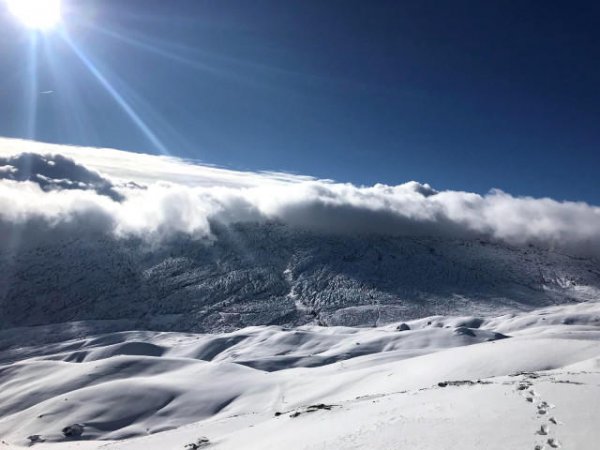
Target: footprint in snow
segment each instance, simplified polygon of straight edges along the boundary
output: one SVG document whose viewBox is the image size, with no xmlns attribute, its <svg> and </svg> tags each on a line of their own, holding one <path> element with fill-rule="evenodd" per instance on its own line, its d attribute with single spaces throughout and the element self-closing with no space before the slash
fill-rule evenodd
<svg viewBox="0 0 600 450">
<path fill-rule="evenodd" d="M 517 387 L 517 390 L 522 391 L 529 389 L 532 385 L 532 383 L 526 380 L 522 380 Z"/>
<path fill-rule="evenodd" d="M 529 373 L 525 374 L 521 374 L 524 378 L 517 385 L 516 390 L 530 403 L 534 403 L 536 397 L 539 398 L 539 396 L 533 388 L 533 383 L 531 380 L 538 378 L 538 375 L 534 373 Z M 536 444 L 533 450 L 544 450 L 548 448 L 553 448 L 553 449 L 561 447 L 560 443 L 556 438 L 548 437 L 546 441 L 542 444 Z M 554 408 L 554 405 L 542 400 L 536 405 L 538 416 L 545 416 L 550 409 Z M 536 430 L 535 434 L 542 436 L 548 436 L 550 430 L 550 426 L 544 423 Z M 549 417 L 547 421 L 551 424 L 556 425 L 560 423 L 555 417 Z"/>
<path fill-rule="evenodd" d="M 545 401 L 543 401 L 537 406 L 538 410 L 538 414 L 541 415 L 545 415 L 550 409 L 554 408 L 554 405 L 549 404 Z"/>
</svg>

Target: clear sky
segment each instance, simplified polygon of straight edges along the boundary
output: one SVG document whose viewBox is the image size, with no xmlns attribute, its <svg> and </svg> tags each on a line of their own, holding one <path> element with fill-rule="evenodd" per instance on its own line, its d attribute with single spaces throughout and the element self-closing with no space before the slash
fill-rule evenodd
<svg viewBox="0 0 600 450">
<path fill-rule="evenodd" d="M 600 203 L 600 3 L 594 2 L 505 1 L 225 0 L 63 0 L 63 25 L 43 32 L 29 30 L 8 13 L 0 1 L 0 135 L 59 143 L 109 147 L 152 153 L 166 153 L 238 169 L 287 171 L 360 184 L 397 184 L 412 180 L 430 183 L 435 188 L 485 192 L 494 186 L 516 195 L 532 195 Z"/>
</svg>

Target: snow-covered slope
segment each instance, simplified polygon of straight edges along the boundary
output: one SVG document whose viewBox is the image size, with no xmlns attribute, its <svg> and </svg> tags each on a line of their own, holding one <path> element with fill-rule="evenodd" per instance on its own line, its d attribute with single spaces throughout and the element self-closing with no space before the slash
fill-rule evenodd
<svg viewBox="0 0 600 450">
<path fill-rule="evenodd" d="M 13 345 L 2 353 L 0 368 L 0 449 L 31 445 L 41 449 L 83 449 L 146 450 L 198 448 L 233 449 L 363 449 L 367 448 L 456 449 L 557 448 L 596 449 L 600 434 L 597 424 L 600 401 L 600 303 L 583 303 L 487 318 L 437 316 L 375 328 L 327 327 L 311 326 L 289 329 L 276 326 L 254 327 L 221 334 L 138 332 L 111 333 L 46 345 Z M 21 342 L 34 342 L 38 328 L 20 329 Z"/>
<path fill-rule="evenodd" d="M 436 190 L 425 183 L 361 186 L 280 173 L 238 172 L 171 158 L 95 149 L 76 149 L 0 139 L 0 169 L 0 450 L 32 446 L 41 450 L 110 449 L 116 450 L 281 449 L 571 449 L 597 450 L 599 441 L 600 353 L 600 207 L 583 203 L 516 197 L 495 189 L 486 194 Z"/>
<path fill-rule="evenodd" d="M 350 236 L 311 232 L 275 223 L 215 226 L 212 239 L 192 239 L 184 236 L 154 243 L 131 239 L 120 239 L 98 233 L 42 226 L 36 231 L 17 229 L 0 244 L 0 324 L 3 328 L 87 320 L 128 320 L 128 326 L 115 324 L 116 329 L 144 329 L 190 331 L 228 331 L 247 326 L 271 324 L 293 326 L 304 324 L 373 326 L 435 314 L 480 314 L 516 309 L 525 310 L 546 305 L 597 298 L 600 291 L 600 266 L 597 260 L 574 257 L 535 247 L 516 247 L 480 240 L 454 240 L 438 238 L 388 237 L 380 235 Z M 19 239 L 20 234 L 30 236 L 27 240 Z"/>
</svg>

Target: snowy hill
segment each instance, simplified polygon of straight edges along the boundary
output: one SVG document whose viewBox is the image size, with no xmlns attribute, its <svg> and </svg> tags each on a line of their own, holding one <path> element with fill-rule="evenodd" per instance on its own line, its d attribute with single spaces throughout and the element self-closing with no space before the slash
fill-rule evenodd
<svg viewBox="0 0 600 450">
<path fill-rule="evenodd" d="M 537 449 L 566 448 L 594 450 L 600 438 L 597 420 L 600 391 L 600 309 L 597 303 L 584 303 L 487 318 L 437 316 L 407 322 L 400 332 L 397 324 L 375 328 L 324 327 L 312 326 L 290 329 L 272 326 L 253 327 L 230 333 L 212 334 L 137 332 L 109 333 L 47 345 L 24 345 L 36 339 L 37 327 L 17 331 L 22 345 L 3 352 L 0 367 L 0 448 L 10 449 L 32 445 L 40 450 L 75 449 L 153 450 L 202 448 L 217 449 L 375 449 L 398 448 L 427 449 Z M 63 326 L 52 327 L 59 334 Z"/>
<path fill-rule="evenodd" d="M 12 245 L 18 236 L 2 241 L 0 256 L 4 269 L 0 274 L 0 316 L 3 328 L 89 320 L 113 320 L 128 321 L 125 329 L 145 329 L 212 332 L 229 331 L 251 325 L 276 325 L 295 326 L 304 324 L 372 326 L 438 314 L 488 314 L 598 298 L 600 290 L 600 266 L 596 260 L 570 256 L 532 246 L 518 247 L 477 239 L 465 240 L 436 238 L 325 234 L 276 223 L 213 226 L 212 238 L 194 239 L 183 236 L 152 244 L 138 239 L 124 239 L 96 233 L 82 234 L 72 230 L 42 228 L 35 233 L 36 239 L 20 240 L 16 251 Z"/>
</svg>

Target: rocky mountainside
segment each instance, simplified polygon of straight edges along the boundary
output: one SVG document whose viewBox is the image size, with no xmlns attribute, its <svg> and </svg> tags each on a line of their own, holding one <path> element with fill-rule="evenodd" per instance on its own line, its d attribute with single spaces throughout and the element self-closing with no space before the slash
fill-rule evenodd
<svg viewBox="0 0 600 450">
<path fill-rule="evenodd" d="M 290 326 L 305 324 L 371 326 L 439 314 L 481 314 L 530 309 L 547 305 L 600 298 L 600 264 L 597 260 L 580 258 L 534 247 L 519 248 L 481 240 L 457 240 L 405 237 L 327 235 L 300 230 L 276 223 L 242 224 L 226 227 L 213 226 L 213 239 L 195 240 L 182 236 L 158 243 L 88 233 L 84 235 L 71 232 L 46 229 L 35 234 L 36 240 L 24 241 L 14 229 L 0 245 L 0 326 L 4 328 L 89 320 L 127 320 L 129 328 L 212 332 L 228 331 L 251 325 L 276 324 Z"/>
</svg>

